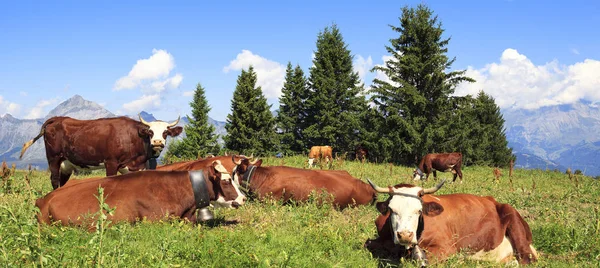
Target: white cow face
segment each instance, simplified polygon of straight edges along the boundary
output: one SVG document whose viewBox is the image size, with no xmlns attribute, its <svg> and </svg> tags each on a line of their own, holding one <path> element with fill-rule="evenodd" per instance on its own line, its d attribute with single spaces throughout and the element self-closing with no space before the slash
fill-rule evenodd
<svg viewBox="0 0 600 268">
<path fill-rule="evenodd" d="M 148 134 L 150 138 L 150 142 L 154 152 L 154 156 L 159 156 L 166 144 L 166 140 L 167 136 L 175 137 L 179 135 L 183 130 L 183 128 L 179 126 L 175 127 L 180 120 L 179 116 L 175 122 L 171 123 L 166 122 L 159 120 L 151 122 L 144 121 L 140 114 L 139 118 L 142 123 L 149 127 Z"/>
<path fill-rule="evenodd" d="M 433 193 L 441 188 L 445 180 L 436 186 L 431 188 L 425 189 L 409 185 L 399 185 L 395 187 L 382 188 L 377 186 L 369 180 L 368 180 L 373 189 L 379 193 L 384 193 L 389 194 L 391 198 L 387 202 L 378 202 L 377 207 L 382 213 L 390 212 L 389 218 L 391 222 L 392 235 L 395 244 L 403 245 L 409 248 L 418 245 L 419 225 L 422 222 L 422 217 L 424 210 L 424 204 L 422 198 L 423 195 Z"/>
<path fill-rule="evenodd" d="M 422 180 L 424 176 L 424 173 L 418 168 L 413 171 L 413 176 L 414 174 L 413 180 Z"/>
</svg>

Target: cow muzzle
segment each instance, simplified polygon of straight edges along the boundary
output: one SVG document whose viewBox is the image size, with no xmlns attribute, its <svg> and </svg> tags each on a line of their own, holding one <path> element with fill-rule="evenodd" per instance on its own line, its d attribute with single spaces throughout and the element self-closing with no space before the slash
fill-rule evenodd
<svg viewBox="0 0 600 268">
<path fill-rule="evenodd" d="M 399 243 L 404 245 L 411 246 L 416 245 L 416 240 L 414 234 L 414 232 L 408 231 L 398 231 L 400 232 L 396 232 L 396 236 Z"/>
</svg>

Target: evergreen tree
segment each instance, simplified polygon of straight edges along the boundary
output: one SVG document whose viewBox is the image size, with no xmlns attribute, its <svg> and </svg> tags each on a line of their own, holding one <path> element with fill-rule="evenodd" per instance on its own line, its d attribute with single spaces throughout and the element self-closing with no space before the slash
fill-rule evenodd
<svg viewBox="0 0 600 268">
<path fill-rule="evenodd" d="M 496 104 L 494 98 L 480 91 L 476 99 L 475 106 L 475 112 L 480 131 L 475 149 L 476 160 L 476 164 L 481 165 L 505 167 L 509 165 L 510 160 L 513 156 L 512 149 L 508 147 L 508 142 L 506 138 L 504 124 L 505 121 L 499 107 Z"/>
<path fill-rule="evenodd" d="M 276 118 L 281 150 L 286 154 L 297 154 L 303 152 L 307 146 L 304 143 L 302 133 L 305 116 L 305 107 L 304 103 L 306 99 L 307 91 L 307 83 L 302 69 L 298 65 L 293 69 L 290 61 L 287 66 L 286 73 L 285 82 L 282 89 L 282 95 L 279 100 L 280 104 L 279 111 Z"/>
<path fill-rule="evenodd" d="M 335 151 L 344 153 L 353 151 L 360 141 L 360 138 L 364 131 L 360 120 L 367 107 L 365 97 L 361 94 L 364 89 L 364 85 L 360 83 L 358 73 L 354 72 L 352 64 L 353 56 L 345 43 L 338 27 L 335 25 L 328 27 L 318 34 L 315 54 L 308 81 L 310 91 L 306 101 L 306 120 L 303 132 L 305 144 L 309 147 L 315 145 L 331 145 Z"/>
<path fill-rule="evenodd" d="M 198 155 L 203 156 L 209 153 L 217 154 L 221 148 L 217 142 L 218 135 L 214 135 L 215 127 L 208 122 L 208 114 L 211 108 L 209 106 L 205 96 L 205 89 L 198 83 L 195 90 L 193 99 L 190 103 L 192 110 L 192 116 L 187 116 L 189 122 L 184 128 L 186 137 L 179 141 L 173 142 L 170 146 L 166 156 L 174 156 L 187 159 L 196 159 Z"/>
<path fill-rule="evenodd" d="M 406 164 L 413 164 L 422 156 L 427 153 L 439 152 L 441 146 L 449 136 L 445 134 L 448 128 L 442 123 L 441 116 L 451 111 L 450 95 L 454 92 L 456 85 L 464 81 L 475 81 L 464 76 L 465 71 L 444 72 L 454 63 L 455 59 L 450 59 L 446 56 L 447 48 L 450 38 L 442 39 L 443 30 L 437 18 L 429 8 L 424 5 L 420 5 L 416 8 L 403 7 L 400 19 L 400 26 L 389 25 L 400 36 L 390 40 L 390 45 L 386 46 L 386 50 L 392 55 L 392 59 L 387 61 L 384 66 L 375 66 L 372 71 L 379 71 L 387 75 L 390 81 L 374 79 L 371 91 L 372 95 L 371 100 L 376 106 L 377 116 L 371 120 L 378 120 L 380 139 L 378 145 L 380 150 L 387 153 L 381 156 L 382 160 Z"/>
<path fill-rule="evenodd" d="M 227 116 L 226 125 L 227 134 L 224 139 L 226 148 L 244 154 L 265 155 L 274 151 L 277 143 L 277 139 L 275 131 L 275 121 L 270 111 L 271 105 L 268 105 L 260 87 L 256 87 L 257 77 L 253 67 L 251 65 L 248 70 L 242 70 L 237 80 L 237 84 L 231 104 L 231 109 L 232 113 Z"/>
</svg>

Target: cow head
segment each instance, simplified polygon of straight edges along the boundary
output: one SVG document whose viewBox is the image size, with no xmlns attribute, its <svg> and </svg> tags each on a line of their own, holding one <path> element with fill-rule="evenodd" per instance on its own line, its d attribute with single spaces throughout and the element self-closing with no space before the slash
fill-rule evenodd
<svg viewBox="0 0 600 268">
<path fill-rule="evenodd" d="M 213 184 L 213 190 L 215 194 L 215 200 L 212 205 L 216 207 L 237 208 L 245 203 L 246 197 L 239 189 L 238 185 L 232 179 L 231 175 L 225 168 L 219 160 L 216 160 L 212 162 L 211 166 L 208 170 L 208 174 Z"/>
<path fill-rule="evenodd" d="M 413 180 L 422 180 L 424 176 L 423 170 L 422 172 L 418 167 L 414 170 L 413 171 Z"/>
<path fill-rule="evenodd" d="M 422 195 L 434 193 L 442 187 L 445 181 L 444 180 L 436 186 L 425 189 L 406 184 L 400 184 L 393 187 L 384 188 L 376 185 L 371 181 L 367 180 L 376 192 L 381 193 L 389 194 L 390 198 L 386 201 L 377 203 L 378 210 L 383 214 L 389 213 L 389 220 L 391 221 L 392 235 L 395 244 L 403 245 L 408 249 L 418 245 L 418 240 L 423 229 L 423 214 L 433 216 L 440 213 L 444 209 L 438 204 L 433 202 L 423 203 Z"/>
<path fill-rule="evenodd" d="M 159 156 L 166 144 L 166 140 L 167 136 L 175 137 L 179 135 L 184 129 L 180 126 L 176 126 L 180 120 L 180 116 L 174 123 L 169 123 L 159 120 L 151 122 L 148 122 L 143 119 L 139 113 L 140 122 L 149 127 L 143 131 L 144 135 L 149 137 L 151 145 L 153 150 L 154 156 Z"/>
<path fill-rule="evenodd" d="M 241 185 L 246 185 L 246 189 L 248 183 L 250 174 L 249 170 L 252 166 L 256 167 L 260 167 L 262 164 L 262 160 L 258 159 L 253 160 L 253 156 L 248 157 L 242 156 L 244 155 L 237 156 L 237 161 L 235 155 L 232 155 L 232 160 L 236 166 L 233 171 L 234 181 Z"/>
</svg>

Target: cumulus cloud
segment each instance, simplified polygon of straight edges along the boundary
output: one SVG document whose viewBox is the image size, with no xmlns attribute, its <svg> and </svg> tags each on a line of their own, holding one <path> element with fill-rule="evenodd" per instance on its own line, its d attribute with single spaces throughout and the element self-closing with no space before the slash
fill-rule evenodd
<svg viewBox="0 0 600 268">
<path fill-rule="evenodd" d="M 118 90 L 140 88 L 146 93 L 159 93 L 167 89 L 177 88 L 183 80 L 183 76 L 179 74 L 169 77 L 170 73 L 175 67 L 175 61 L 173 56 L 165 50 L 161 50 L 153 49 L 152 54 L 149 58 L 138 60 L 127 75 L 120 78 L 116 81 L 113 90 L 118 91 Z"/>
<path fill-rule="evenodd" d="M 524 55 L 513 49 L 509 48 L 503 52 L 498 62 L 490 63 L 479 69 L 469 66 L 466 75 L 476 79 L 477 83 L 463 83 L 457 87 L 455 94 L 459 96 L 470 94 L 475 95 L 481 90 L 494 97 L 501 108 L 514 108 L 535 109 L 540 107 L 561 104 L 570 104 L 583 99 L 594 102 L 600 101 L 600 91 L 597 87 L 600 83 L 600 61 L 589 59 L 567 66 L 559 64 L 556 60 L 540 65 L 536 65 Z"/>
<path fill-rule="evenodd" d="M 277 62 L 269 60 L 256 54 L 254 54 L 248 50 L 242 50 L 242 52 L 237 55 L 235 59 L 231 61 L 228 65 L 223 68 L 223 72 L 227 73 L 232 70 L 238 71 L 244 69 L 248 69 L 249 66 L 252 65 L 257 75 L 257 86 L 260 86 L 266 98 L 277 98 L 281 95 L 281 91 L 285 78 L 285 66 Z"/>
<path fill-rule="evenodd" d="M 378 70 L 376 71 L 375 72 L 375 78 L 385 82 L 387 82 L 394 86 L 398 86 L 398 84 L 390 79 L 384 72 Z M 386 62 L 394 60 L 394 57 L 390 55 L 386 55 L 382 56 L 382 64 L 378 64 L 374 66 L 385 66 L 385 64 Z"/>
<path fill-rule="evenodd" d="M 366 75 L 370 70 L 373 66 L 373 61 L 370 55 L 366 59 L 360 55 L 358 55 L 355 60 L 353 66 L 353 71 L 358 72 L 359 78 L 361 81 L 365 82 L 365 77 Z"/>
<path fill-rule="evenodd" d="M 7 112 L 8 113 L 14 116 L 19 114 L 20 109 L 20 105 L 16 103 L 11 102 L 4 99 L 2 95 L 0 95 L 0 115 L 4 116 Z"/>
<path fill-rule="evenodd" d="M 158 94 L 153 94 L 151 95 L 144 95 L 138 99 L 124 104 L 122 106 L 125 111 L 130 114 L 136 114 L 143 110 L 147 110 L 154 109 L 160 107 L 161 101 L 160 95 Z"/>
<path fill-rule="evenodd" d="M 43 118 L 45 114 L 45 108 L 48 106 L 57 104 L 59 100 L 58 98 L 54 98 L 54 99 L 41 100 L 34 106 L 24 118 L 27 119 L 34 119 Z"/>
<path fill-rule="evenodd" d="M 189 97 L 194 95 L 194 91 L 185 91 L 181 94 L 184 95 L 182 96 Z"/>
</svg>

